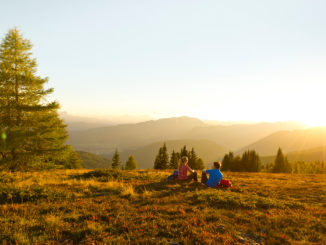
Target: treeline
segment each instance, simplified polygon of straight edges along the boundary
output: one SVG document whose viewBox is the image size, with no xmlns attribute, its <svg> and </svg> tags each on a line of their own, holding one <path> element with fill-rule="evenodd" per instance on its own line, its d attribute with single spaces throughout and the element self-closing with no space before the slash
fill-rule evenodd
<svg viewBox="0 0 326 245">
<path fill-rule="evenodd" d="M 200 170 L 205 168 L 205 164 L 202 158 L 198 157 L 193 147 L 189 152 L 187 149 L 186 145 L 178 152 L 177 152 L 173 149 L 170 158 L 167 149 L 165 142 L 162 147 L 159 148 L 159 151 L 155 159 L 154 164 L 154 169 L 176 169 L 179 167 L 179 163 L 182 156 L 187 156 L 189 160 L 188 159 L 188 164 L 190 168 L 197 170 Z"/>
<path fill-rule="evenodd" d="M 326 173 L 326 163 L 318 161 L 314 162 L 306 162 L 302 161 L 290 162 L 284 154 L 280 148 L 279 148 L 273 163 L 263 165 L 258 154 L 253 150 L 249 150 L 243 153 L 242 156 L 236 156 L 231 152 L 225 155 L 222 161 L 222 170 L 226 171 L 247 172 L 259 172 L 284 173 L 310 173 L 314 174 L 319 173 Z"/>
<path fill-rule="evenodd" d="M 259 155 L 253 150 L 251 151 L 247 151 L 243 153 L 242 158 L 238 155 L 236 156 L 231 152 L 225 155 L 222 161 L 222 170 L 226 171 L 247 172 L 259 172 L 261 169 L 261 161 Z"/>
<path fill-rule="evenodd" d="M 133 155 L 130 155 L 126 161 L 123 165 L 120 159 L 120 155 L 117 149 L 116 149 L 113 156 L 112 155 L 111 164 L 111 168 L 114 169 L 130 170 L 134 170 L 138 168 L 138 164 Z"/>
<path fill-rule="evenodd" d="M 274 163 L 266 164 L 265 167 L 264 171 L 268 172 L 279 173 L 294 173 L 311 174 L 326 173 L 326 165 L 324 162 L 318 161 L 313 162 L 295 161 L 293 162 L 289 161 L 282 151 L 279 147 L 276 157 L 274 161 Z"/>
<path fill-rule="evenodd" d="M 32 46 L 31 42 L 23 37 L 16 28 L 10 29 L 0 45 L 0 155 L 0 168 L 12 170 L 21 170 L 47 168 L 81 168 L 81 160 L 79 156 L 70 145 L 65 145 L 68 136 L 66 126 L 59 117 L 57 111 L 60 105 L 56 102 L 47 102 L 47 96 L 53 92 L 53 88 L 45 89 L 44 84 L 48 82 L 48 78 L 41 78 L 36 74 L 37 68 L 36 61 L 31 55 L 31 50 Z"/>
</svg>

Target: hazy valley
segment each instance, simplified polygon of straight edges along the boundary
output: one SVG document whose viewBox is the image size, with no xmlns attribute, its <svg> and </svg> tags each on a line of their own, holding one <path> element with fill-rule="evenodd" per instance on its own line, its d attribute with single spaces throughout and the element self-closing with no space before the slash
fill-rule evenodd
<svg viewBox="0 0 326 245">
<path fill-rule="evenodd" d="M 134 155 L 139 164 L 139 168 L 152 168 L 155 157 L 159 148 L 165 142 L 170 154 L 172 150 L 179 151 L 182 146 L 186 145 L 188 149 L 195 148 L 198 155 L 203 158 L 205 163 L 209 164 L 215 160 L 221 160 L 226 152 L 232 151 L 236 154 L 241 154 L 247 150 L 255 150 L 262 158 L 262 162 L 272 162 L 275 155 L 279 147 L 288 155 L 290 160 L 306 160 L 304 161 L 326 160 L 324 148 L 326 145 L 326 129 L 322 127 L 311 128 L 307 128 L 302 124 L 291 122 L 261 123 L 253 124 L 241 124 L 219 125 L 204 122 L 196 118 L 184 117 L 177 118 L 168 118 L 137 123 L 121 124 L 102 127 L 95 127 L 89 128 L 90 124 L 83 128 L 79 122 L 78 129 L 73 128 L 74 122 L 67 120 L 66 123 L 72 125 L 70 130 L 68 143 L 72 145 L 76 150 L 93 153 L 101 156 L 107 159 L 111 158 L 114 150 L 118 149 L 121 155 L 121 160 L 125 161 L 129 155 Z"/>
</svg>

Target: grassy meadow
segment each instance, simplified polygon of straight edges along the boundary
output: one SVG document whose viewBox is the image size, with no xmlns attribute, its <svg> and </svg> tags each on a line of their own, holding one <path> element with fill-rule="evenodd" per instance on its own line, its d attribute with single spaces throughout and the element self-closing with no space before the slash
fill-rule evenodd
<svg viewBox="0 0 326 245">
<path fill-rule="evenodd" d="M 273 174 L 269 173 L 239 173 L 225 172 L 224 177 L 232 181 L 234 187 L 230 189 L 220 189 L 208 188 L 199 183 L 189 182 L 166 182 L 165 179 L 172 171 L 142 170 L 138 171 L 103 170 L 57 170 L 44 172 L 0 172 L 0 244 L 204 244 L 326 244 L 326 175 Z"/>
</svg>

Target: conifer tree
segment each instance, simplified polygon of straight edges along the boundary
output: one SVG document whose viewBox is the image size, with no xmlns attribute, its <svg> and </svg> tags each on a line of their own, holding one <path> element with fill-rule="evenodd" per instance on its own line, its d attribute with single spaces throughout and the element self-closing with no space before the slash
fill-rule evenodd
<svg viewBox="0 0 326 245">
<path fill-rule="evenodd" d="M 57 102 L 46 102 L 46 96 L 53 92 L 52 88 L 48 89 L 44 89 L 44 85 L 48 80 L 48 78 L 42 78 L 36 75 L 36 60 L 31 57 L 31 50 L 32 46 L 31 42 L 23 37 L 16 28 L 9 30 L 0 46 L 0 131 L 2 138 L 0 145 L 1 164 L 5 164 L 10 169 L 23 169 L 36 163 L 61 164 L 67 161 L 73 161 L 73 159 L 62 159 L 62 155 L 70 156 L 67 152 L 73 152 L 73 148 L 68 148 L 64 144 L 68 136 L 66 129 L 66 125 L 59 118 L 57 112 L 59 105 Z"/>
<path fill-rule="evenodd" d="M 290 164 L 285 156 L 282 151 L 281 148 L 279 148 L 275 159 L 274 161 L 274 165 L 272 171 L 272 172 L 277 173 L 283 172 L 290 173 L 292 170 L 292 168 Z"/>
<path fill-rule="evenodd" d="M 195 169 L 199 169 L 197 165 L 197 162 L 198 158 L 196 153 L 195 152 L 195 151 L 193 147 L 189 153 L 188 152 L 189 156 L 189 160 L 188 164 L 190 168 Z"/>
<path fill-rule="evenodd" d="M 284 168 L 285 164 L 285 158 L 281 149 L 282 148 L 279 148 L 276 156 L 274 162 L 274 164 L 272 172 L 277 173 L 282 172 Z"/>
<path fill-rule="evenodd" d="M 112 162 L 111 163 L 112 169 L 119 169 L 121 165 L 120 156 L 118 150 L 116 149 L 114 154 L 112 158 Z"/>
<path fill-rule="evenodd" d="M 166 144 L 164 143 L 163 147 L 160 147 L 158 155 L 156 157 L 154 164 L 154 169 L 167 169 L 169 164 L 169 156 L 167 150 Z"/>
<path fill-rule="evenodd" d="M 249 152 L 250 164 L 248 169 L 246 170 L 249 172 L 259 172 L 261 170 L 262 166 L 262 165 L 258 152 L 257 154 L 255 150 L 253 150 Z"/>
<path fill-rule="evenodd" d="M 173 148 L 173 151 L 170 158 L 169 168 L 172 169 L 178 169 L 179 166 L 180 154 L 175 152 Z"/>
<path fill-rule="evenodd" d="M 189 159 L 189 153 L 186 147 L 186 145 L 184 145 L 184 146 L 180 151 L 180 157 L 187 156 Z"/>
<path fill-rule="evenodd" d="M 61 161 L 62 161 L 61 165 L 68 169 L 75 169 L 82 168 L 83 162 L 79 154 L 75 151 L 74 150 L 69 144 L 67 147 L 67 149 L 64 153 L 63 157 Z M 60 159 L 56 160 L 59 161 L 60 161 Z"/>
<path fill-rule="evenodd" d="M 133 170 L 137 169 L 137 165 L 138 165 L 136 160 L 135 159 L 133 155 L 132 155 L 130 156 L 129 157 L 127 161 L 126 161 L 124 169 L 127 170 Z"/>
<path fill-rule="evenodd" d="M 202 158 L 198 158 L 197 161 L 196 166 L 197 168 L 195 169 L 201 170 L 205 169 L 205 164 Z"/>
<path fill-rule="evenodd" d="M 259 155 L 253 150 L 249 150 L 245 152 L 244 152 L 242 156 L 241 163 L 241 167 L 240 171 L 253 172 L 259 172 L 261 167 L 261 163 Z"/>
<path fill-rule="evenodd" d="M 220 170 L 227 171 L 232 171 L 232 167 L 233 167 L 234 156 L 233 152 L 229 152 L 227 155 L 226 153 L 222 161 L 222 169 Z"/>
<path fill-rule="evenodd" d="M 250 163 L 250 156 L 249 151 L 250 150 L 246 151 L 242 154 L 241 163 L 241 165 L 239 170 L 242 171 L 247 171 L 248 167 L 249 169 Z"/>
<path fill-rule="evenodd" d="M 231 152 L 225 155 L 222 161 L 222 170 L 225 171 L 235 171 L 244 172 L 242 171 L 251 172 L 259 172 L 261 168 L 261 161 L 259 155 L 253 150 L 249 151 L 249 150 L 243 153 L 242 157 L 238 156 L 233 156 L 235 155 Z"/>
</svg>

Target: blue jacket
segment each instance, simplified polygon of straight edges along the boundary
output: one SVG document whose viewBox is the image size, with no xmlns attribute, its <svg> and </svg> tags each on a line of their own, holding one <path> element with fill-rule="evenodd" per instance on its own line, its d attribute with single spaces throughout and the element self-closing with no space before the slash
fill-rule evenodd
<svg viewBox="0 0 326 245">
<path fill-rule="evenodd" d="M 207 170 L 206 169 L 206 173 L 209 174 L 209 178 L 206 183 L 207 186 L 212 187 L 216 187 L 222 179 L 223 175 L 220 171 L 219 169 L 213 168 L 215 169 Z"/>
</svg>

